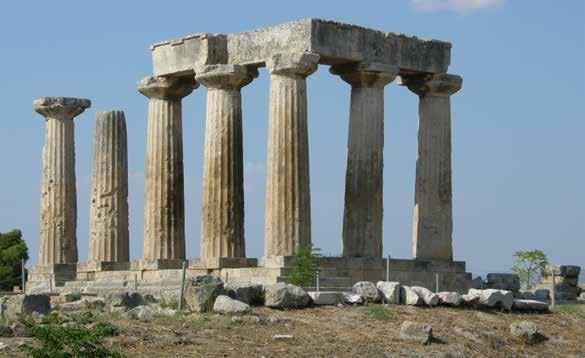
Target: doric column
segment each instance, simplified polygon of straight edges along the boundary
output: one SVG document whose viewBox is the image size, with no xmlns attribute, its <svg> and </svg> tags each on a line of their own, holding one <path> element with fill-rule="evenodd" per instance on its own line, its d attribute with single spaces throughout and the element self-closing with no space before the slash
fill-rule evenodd
<svg viewBox="0 0 585 358">
<path fill-rule="evenodd" d="M 258 74 L 256 69 L 248 70 L 245 66 L 221 64 L 204 66 L 196 70 L 196 81 L 207 87 L 207 99 L 203 185 L 202 192 L 200 258 L 219 257 L 245 257 L 244 220 L 243 156 L 242 125 L 241 88 L 251 82 Z"/>
<path fill-rule="evenodd" d="M 429 259 L 452 260 L 452 212 L 451 123 L 450 96 L 461 88 L 462 80 L 460 76 L 445 74 L 405 77 L 401 80 L 408 88 L 419 96 L 419 113 L 415 189 L 415 203 L 413 221 L 413 258 L 418 259 Z"/>
<path fill-rule="evenodd" d="M 295 255 L 296 247 L 311 244 L 311 226 L 308 133 L 307 122 L 307 100 L 306 77 L 316 71 L 320 55 L 310 53 L 276 55 L 266 62 L 270 75 L 269 118 L 268 129 L 267 172 L 265 216 L 265 256 L 282 255 Z"/>
<path fill-rule="evenodd" d="M 129 262 L 128 204 L 127 137 L 125 116 L 123 111 L 101 111 L 96 114 L 94 129 L 93 163 L 92 184 L 90 211 L 89 252 L 89 261 L 124 262 Z"/>
<path fill-rule="evenodd" d="M 149 98 L 148 113 L 147 146 L 145 170 L 144 223 L 142 259 L 146 260 L 169 259 L 185 259 L 184 214 L 184 183 L 182 129 L 182 98 L 191 93 L 195 85 L 192 81 L 186 81 L 172 77 L 151 77 L 138 82 L 138 91 Z"/>
<path fill-rule="evenodd" d="M 45 117 L 45 140 L 43 151 L 40 220 L 39 265 L 76 263 L 78 259 L 76 232 L 77 213 L 74 136 L 74 123 L 73 119 L 91 105 L 90 101 L 86 99 L 55 97 L 45 97 L 33 101 L 34 110 Z"/>
<path fill-rule="evenodd" d="M 338 75 L 346 82 L 351 85 L 351 94 L 349 128 L 345 185 L 345 197 L 343 227 L 343 255 L 350 257 L 382 257 L 383 184 L 384 106 L 384 87 L 394 79 L 398 71 L 397 67 L 375 63 L 362 63 L 332 67 L 331 72 Z"/>
</svg>

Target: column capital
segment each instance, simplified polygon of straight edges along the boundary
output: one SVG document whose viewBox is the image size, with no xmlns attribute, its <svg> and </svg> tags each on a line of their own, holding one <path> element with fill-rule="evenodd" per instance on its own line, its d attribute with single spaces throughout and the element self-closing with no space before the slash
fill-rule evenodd
<svg viewBox="0 0 585 358">
<path fill-rule="evenodd" d="M 193 90 L 197 88 L 198 84 L 191 79 L 175 77 L 147 77 L 139 81 L 137 84 L 138 91 L 145 96 L 149 98 L 166 99 L 180 99 L 190 94 Z"/>
<path fill-rule="evenodd" d="M 436 96 L 450 96 L 460 90 L 462 85 L 462 79 L 459 75 L 445 74 L 429 74 L 425 75 L 403 76 L 401 80 L 402 84 L 408 87 L 413 92 L 420 96 L 425 96 L 429 95 Z"/>
<path fill-rule="evenodd" d="M 91 101 L 87 99 L 62 97 L 44 97 L 33 100 L 33 106 L 35 111 L 45 117 L 45 119 L 51 118 L 62 119 L 71 119 L 84 112 L 84 110 L 91 106 Z"/>
<path fill-rule="evenodd" d="M 294 53 L 286 53 L 276 54 L 265 62 L 270 74 L 306 77 L 313 73 L 317 70 L 320 55 L 309 52 L 298 52 Z"/>
<path fill-rule="evenodd" d="M 224 64 L 216 64 L 212 65 L 206 65 L 196 68 L 195 80 L 209 89 L 219 89 L 238 90 L 252 82 L 254 78 L 258 77 L 258 71 L 256 68 L 242 65 Z"/>
<path fill-rule="evenodd" d="M 393 81 L 398 73 L 399 67 L 380 63 L 373 63 L 361 62 L 359 63 L 345 64 L 333 66 L 330 69 L 330 73 L 340 76 L 342 80 L 346 82 L 355 88 L 364 87 L 382 88 L 386 85 Z"/>
</svg>

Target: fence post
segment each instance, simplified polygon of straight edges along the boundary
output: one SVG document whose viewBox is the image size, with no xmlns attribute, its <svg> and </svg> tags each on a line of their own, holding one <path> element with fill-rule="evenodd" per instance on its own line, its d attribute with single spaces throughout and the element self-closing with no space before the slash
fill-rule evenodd
<svg viewBox="0 0 585 358">
<path fill-rule="evenodd" d="M 182 270 L 182 275 L 181 284 L 179 301 L 178 306 L 178 311 L 181 312 L 184 293 L 185 280 L 187 264 L 187 260 L 183 261 Z"/>
<path fill-rule="evenodd" d="M 53 274 L 49 274 L 49 293 L 52 293 L 52 286 Z"/>
<path fill-rule="evenodd" d="M 23 258 L 21 261 L 21 288 L 23 293 L 26 294 L 26 284 L 25 265 L 25 261 Z"/>
<path fill-rule="evenodd" d="M 320 280 L 319 271 L 317 268 L 316 273 L 316 289 L 318 293 L 320 290 Z"/>
<path fill-rule="evenodd" d="M 435 293 L 438 293 L 439 291 L 439 273 L 437 273 L 439 272 L 435 273 L 436 289 Z"/>
<path fill-rule="evenodd" d="M 388 254 L 386 262 L 386 281 L 389 282 L 390 268 L 390 254 Z"/>
</svg>

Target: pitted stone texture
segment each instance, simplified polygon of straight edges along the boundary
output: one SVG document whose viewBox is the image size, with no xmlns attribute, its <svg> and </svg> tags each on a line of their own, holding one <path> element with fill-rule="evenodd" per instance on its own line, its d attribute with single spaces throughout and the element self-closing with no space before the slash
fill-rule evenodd
<svg viewBox="0 0 585 358">
<path fill-rule="evenodd" d="M 204 275 L 195 277 L 185 283 L 184 294 L 184 300 L 190 311 L 197 312 L 208 312 L 212 310 L 217 297 L 224 294 L 224 285 L 220 278 L 208 275 Z"/>
<path fill-rule="evenodd" d="M 314 305 L 336 305 L 340 303 L 344 303 L 345 300 L 343 292 L 335 291 L 310 291 L 308 293 L 312 300 Z"/>
<path fill-rule="evenodd" d="M 37 295 L 22 295 L 5 296 L 0 299 L 0 317 L 6 321 L 15 321 L 19 320 L 21 315 L 29 315 L 34 313 L 39 314 L 48 314 L 50 310 L 50 296 L 41 294 Z"/>
<path fill-rule="evenodd" d="M 403 83 L 407 85 L 410 90 L 419 95 L 419 119 L 415 187 L 415 204 L 413 220 L 413 258 L 418 259 L 433 259 L 452 260 L 452 206 L 451 133 L 451 117 L 450 96 L 461 88 L 462 80 L 459 76 L 443 74 L 433 76 L 403 77 Z"/>
<path fill-rule="evenodd" d="M 251 307 L 247 304 L 243 302 L 236 300 L 224 295 L 221 295 L 217 297 L 213 306 L 213 311 L 217 313 L 226 314 L 245 314 L 251 312 Z"/>
<path fill-rule="evenodd" d="M 378 281 L 376 286 L 381 293 L 386 303 L 391 304 L 400 304 L 400 283 L 396 282 Z"/>
<path fill-rule="evenodd" d="M 74 117 L 80 114 L 92 103 L 85 99 L 54 97 L 45 97 L 33 101 L 34 110 L 45 117 L 45 141 L 43 149 L 43 156 L 41 190 L 40 225 L 39 264 L 43 265 L 48 264 L 77 263 L 78 257 L 76 232 L 77 220 L 76 184 L 75 168 Z"/>
<path fill-rule="evenodd" d="M 257 75 L 257 70 L 235 65 L 212 65 L 199 68 L 195 79 L 208 88 L 205 136 L 205 148 L 203 182 L 201 216 L 201 247 L 200 254 L 202 258 L 215 257 L 245 257 L 244 224 L 243 152 L 241 88 L 251 82 Z"/>
<path fill-rule="evenodd" d="M 440 292 L 436 294 L 439 298 L 439 304 L 449 306 L 458 306 L 460 305 L 462 300 L 460 295 L 456 292 Z"/>
<path fill-rule="evenodd" d="M 437 306 L 439 303 L 439 296 L 431 291 L 423 287 L 417 286 L 411 286 L 410 288 L 416 293 L 425 304 L 425 305 L 433 307 L 433 306 Z"/>
<path fill-rule="evenodd" d="M 361 295 L 365 302 L 374 302 L 376 303 L 381 301 L 382 297 L 379 290 L 374 283 L 367 281 L 361 281 L 354 284 L 352 288 L 353 293 Z"/>
<path fill-rule="evenodd" d="M 262 303 L 262 295 L 263 289 L 262 285 L 251 283 L 226 283 L 225 288 L 226 294 L 230 297 L 239 301 L 249 304 Z"/>
<path fill-rule="evenodd" d="M 265 306 L 273 308 L 302 308 L 307 306 L 310 304 L 311 300 L 310 296 L 301 288 L 294 285 L 282 283 L 275 284 L 264 287 L 265 297 Z"/>
<path fill-rule="evenodd" d="M 145 174 L 144 218 L 142 258 L 147 260 L 164 259 L 185 259 L 184 221 L 184 183 L 183 160 L 182 121 L 182 109 L 181 98 L 192 92 L 195 85 L 191 82 L 186 82 L 173 78 L 151 77 L 138 82 L 138 90 L 149 98 L 148 109 L 148 120 Z"/>
<path fill-rule="evenodd" d="M 274 55 L 267 63 L 270 74 L 270 85 L 267 162 L 266 173 L 267 177 L 265 207 L 265 256 L 286 255 L 294 255 L 298 246 L 311 244 L 311 224 L 308 135 L 307 118 L 307 99 L 306 76 L 315 71 L 319 57 L 310 53 Z"/>
<path fill-rule="evenodd" d="M 343 230 L 343 256 L 358 257 L 381 257 L 382 253 L 383 186 L 384 106 L 384 86 L 391 82 L 398 72 L 398 68 L 386 65 L 373 63 L 365 64 L 331 67 L 331 73 L 340 75 L 343 80 L 351 85 L 351 96 L 345 186 L 345 196 Z"/>
<path fill-rule="evenodd" d="M 431 326 L 413 322 L 409 321 L 404 321 L 401 325 L 399 335 L 399 339 L 410 341 L 414 341 L 425 345 L 430 343 L 433 338 Z"/>
<path fill-rule="evenodd" d="M 520 279 L 517 274 L 503 273 L 488 273 L 487 277 L 486 288 L 491 288 L 495 289 L 506 290 L 514 292 L 518 292 L 520 289 Z"/>
<path fill-rule="evenodd" d="M 514 301 L 514 297 L 512 292 L 503 290 L 491 289 L 482 290 L 470 289 L 467 295 L 473 296 L 478 298 L 478 303 L 485 306 L 490 307 L 500 307 L 509 310 L 511 309 Z"/>
<path fill-rule="evenodd" d="M 129 262 L 128 195 L 127 142 L 126 122 L 123 111 L 99 111 L 96 115 L 94 134 L 92 186 L 90 209 L 89 261 L 124 262 Z"/>
<path fill-rule="evenodd" d="M 400 302 L 401 304 L 412 305 L 414 306 L 419 305 L 423 302 L 421 298 L 419 296 L 411 287 L 407 286 L 401 286 L 400 289 Z"/>
</svg>

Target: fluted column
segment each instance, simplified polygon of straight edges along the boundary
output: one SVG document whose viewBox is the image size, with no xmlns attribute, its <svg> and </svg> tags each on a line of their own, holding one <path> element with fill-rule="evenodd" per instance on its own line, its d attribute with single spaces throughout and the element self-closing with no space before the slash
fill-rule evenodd
<svg viewBox="0 0 585 358">
<path fill-rule="evenodd" d="M 204 66 L 196 70 L 196 81 L 207 87 L 207 100 L 204 165 L 201 214 L 200 258 L 219 257 L 245 257 L 244 220 L 243 156 L 242 125 L 241 88 L 250 83 L 258 74 L 256 69 L 248 69 L 244 66 L 220 64 Z"/>
<path fill-rule="evenodd" d="M 343 255 L 351 257 L 382 257 L 383 176 L 384 114 L 384 87 L 394 79 L 398 71 L 396 67 L 374 63 L 360 63 L 361 64 L 335 66 L 331 68 L 331 72 L 340 76 L 346 82 L 351 85 L 351 97 L 345 185 L 345 199 L 342 236 L 343 240 Z"/>
<path fill-rule="evenodd" d="M 311 244 L 310 182 L 309 177 L 309 156 L 307 118 L 307 98 L 306 77 L 316 71 L 320 55 L 310 53 L 276 55 L 266 62 L 270 75 L 270 89 L 269 104 L 267 174 L 265 212 L 265 256 L 282 255 L 294 255 L 299 245 Z"/>
<path fill-rule="evenodd" d="M 101 111 L 96 114 L 94 129 L 93 166 L 91 199 L 90 208 L 89 255 L 89 261 L 124 262 L 129 262 L 128 201 L 127 138 L 125 115 L 123 111 Z"/>
<path fill-rule="evenodd" d="M 452 260 L 452 200 L 451 137 L 451 119 L 450 96 L 461 88 L 462 80 L 460 76 L 445 74 L 423 76 L 403 78 L 403 82 L 408 88 L 419 96 L 419 113 L 415 189 L 415 203 L 413 221 L 413 258 L 418 259 L 429 259 Z"/>
<path fill-rule="evenodd" d="M 193 81 L 184 81 L 180 79 L 171 77 L 151 77 L 138 82 L 138 90 L 149 99 L 148 108 L 148 120 L 145 176 L 143 249 L 142 256 L 143 260 L 172 259 L 185 259 L 184 209 L 184 182 L 183 159 L 182 124 L 182 98 L 191 93 L 194 87 Z"/>
<path fill-rule="evenodd" d="M 45 141 L 43 149 L 43 155 L 41 193 L 39 264 L 44 265 L 77 263 L 78 257 L 76 230 L 77 216 L 75 162 L 74 133 L 74 123 L 73 119 L 92 104 L 89 100 L 84 99 L 57 97 L 45 97 L 33 101 L 34 110 L 45 117 Z"/>
</svg>

